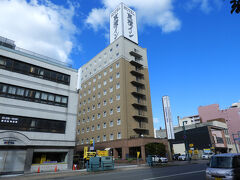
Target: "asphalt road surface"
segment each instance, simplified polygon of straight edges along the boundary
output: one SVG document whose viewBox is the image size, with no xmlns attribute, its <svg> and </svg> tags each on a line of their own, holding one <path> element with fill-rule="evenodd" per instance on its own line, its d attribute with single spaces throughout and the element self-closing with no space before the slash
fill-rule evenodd
<svg viewBox="0 0 240 180">
<path fill-rule="evenodd" d="M 113 172 L 110 171 L 102 173 L 98 173 L 94 174 L 70 177 L 62 177 L 52 178 L 51 180 L 61 179 L 64 180 L 159 180 L 165 179 L 170 180 L 187 180 L 192 179 L 197 180 L 201 180 L 205 179 L 205 174 L 206 164 L 188 164 L 190 165 L 174 166 L 158 168 L 144 168 L 138 169 L 138 168 L 130 170 L 121 171 Z"/>
</svg>

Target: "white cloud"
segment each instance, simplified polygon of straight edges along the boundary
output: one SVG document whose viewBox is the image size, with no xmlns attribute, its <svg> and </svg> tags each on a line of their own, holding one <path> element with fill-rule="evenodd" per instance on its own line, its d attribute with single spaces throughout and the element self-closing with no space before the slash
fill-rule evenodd
<svg viewBox="0 0 240 180">
<path fill-rule="evenodd" d="M 69 4 L 69 8 L 65 8 L 61 6 L 54 5 L 54 4 L 47 0 L 32 0 L 28 2 L 25 0 L 0 0 L 0 36 L 2 36 L 14 40 L 17 46 L 60 60 L 64 62 L 70 62 L 68 57 L 73 47 L 73 37 L 77 30 L 74 24 L 72 19 L 74 15 L 74 9 L 73 5 Z"/>
<path fill-rule="evenodd" d="M 181 25 L 181 23 L 179 19 L 174 15 L 173 11 L 172 0 L 118 0 L 102 0 L 103 7 L 98 9 L 92 9 L 86 20 L 86 23 L 92 27 L 95 31 L 99 30 L 99 28 L 104 28 L 108 30 L 107 25 L 109 21 L 109 15 L 112 10 L 114 10 L 119 3 L 122 2 L 131 7 L 136 11 L 137 15 L 138 24 L 142 27 L 146 25 L 151 26 L 156 26 L 161 28 L 163 33 L 164 32 L 170 32 L 175 31 L 180 29 Z"/>
<path fill-rule="evenodd" d="M 186 7 L 188 10 L 191 10 L 195 8 L 200 8 L 200 10 L 207 14 L 208 13 L 212 11 L 214 9 L 220 9 L 222 5 L 222 0 L 210 0 L 212 1 L 208 0 L 189 0 L 191 1 L 187 2 Z"/>
</svg>

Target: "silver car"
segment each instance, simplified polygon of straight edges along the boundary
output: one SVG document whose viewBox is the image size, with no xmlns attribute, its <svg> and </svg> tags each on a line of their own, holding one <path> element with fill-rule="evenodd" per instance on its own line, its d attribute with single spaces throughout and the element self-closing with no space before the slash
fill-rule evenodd
<svg viewBox="0 0 240 180">
<path fill-rule="evenodd" d="M 211 180 L 236 180 L 240 179 L 240 154 L 233 154 L 227 153 L 229 154 L 218 154 L 211 157 L 210 161 L 206 170 L 206 179 Z"/>
</svg>

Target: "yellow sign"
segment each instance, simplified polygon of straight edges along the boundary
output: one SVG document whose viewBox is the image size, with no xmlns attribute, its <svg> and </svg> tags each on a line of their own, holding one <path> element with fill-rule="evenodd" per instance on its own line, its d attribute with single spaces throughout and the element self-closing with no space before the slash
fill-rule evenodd
<svg viewBox="0 0 240 180">
<path fill-rule="evenodd" d="M 194 150 L 194 154 L 197 155 L 198 154 L 198 150 Z"/>
<path fill-rule="evenodd" d="M 97 155 L 100 156 L 108 156 L 108 151 L 107 150 L 101 151 L 102 150 L 97 150 Z"/>
<path fill-rule="evenodd" d="M 192 154 L 192 150 L 189 150 L 189 153 Z"/>
<path fill-rule="evenodd" d="M 90 145 L 93 145 L 93 140 L 91 138 L 90 143 Z"/>
<path fill-rule="evenodd" d="M 84 148 L 84 158 L 88 157 L 87 156 L 88 148 L 86 145 Z"/>
<path fill-rule="evenodd" d="M 137 152 L 137 158 L 139 158 L 140 154 L 140 152 Z"/>
<path fill-rule="evenodd" d="M 195 145 L 193 144 L 189 144 L 189 147 L 193 147 Z"/>
</svg>

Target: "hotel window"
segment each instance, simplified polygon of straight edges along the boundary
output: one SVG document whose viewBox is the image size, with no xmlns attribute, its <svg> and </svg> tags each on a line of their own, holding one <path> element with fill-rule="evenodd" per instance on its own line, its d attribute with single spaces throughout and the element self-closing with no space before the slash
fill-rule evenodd
<svg viewBox="0 0 240 180">
<path fill-rule="evenodd" d="M 93 82 L 96 82 L 96 78 L 93 78 Z"/>
<path fill-rule="evenodd" d="M 113 109 L 110 109 L 110 115 L 114 114 L 113 113 Z"/>
<path fill-rule="evenodd" d="M 77 134 L 79 135 L 80 134 L 80 130 L 78 128 Z"/>
<path fill-rule="evenodd" d="M 98 98 L 102 97 L 101 96 L 100 92 L 98 92 Z"/>
<path fill-rule="evenodd" d="M 103 112 L 103 117 L 106 117 L 106 111 Z"/>
<path fill-rule="evenodd" d="M 84 144 L 84 140 L 82 138 L 81 143 L 82 144 Z"/>
<path fill-rule="evenodd" d="M 106 106 L 107 105 L 107 101 L 105 100 L 104 99 L 103 105 Z"/>
<path fill-rule="evenodd" d="M 88 118 L 87 116 L 87 122 L 91 121 L 90 120 L 89 116 Z"/>
<path fill-rule="evenodd" d="M 78 120 L 78 125 L 80 125 L 80 120 Z"/>
<path fill-rule="evenodd" d="M 98 107 L 99 109 L 101 105 L 99 104 L 101 103 L 98 103 Z"/>
<path fill-rule="evenodd" d="M 112 96 L 109 100 L 110 103 L 113 103 L 113 99 Z"/>
<path fill-rule="evenodd" d="M 106 123 L 104 121 L 103 126 L 103 128 L 106 128 Z"/>
<path fill-rule="evenodd" d="M 117 121 L 117 125 L 121 125 L 121 119 L 118 119 Z"/>
<path fill-rule="evenodd" d="M 95 105 L 92 105 L 92 110 L 95 110 Z"/>
<path fill-rule="evenodd" d="M 119 63 L 116 63 L 116 68 L 119 68 Z"/>
<path fill-rule="evenodd" d="M 109 91 L 110 93 L 113 92 L 113 87 L 110 87 Z"/>
<path fill-rule="evenodd" d="M 95 101 L 95 94 L 92 98 L 92 101 Z"/>
<path fill-rule="evenodd" d="M 82 122 L 85 123 L 85 119 L 83 119 Z"/>
<path fill-rule="evenodd" d="M 105 72 L 104 70 L 104 76 L 108 75 L 107 74 L 106 70 Z"/>
<path fill-rule="evenodd" d="M 110 134 L 110 140 L 113 140 L 114 139 L 114 135 L 112 134 Z"/>
<path fill-rule="evenodd" d="M 82 95 L 80 93 L 80 99 L 82 99 Z"/>
<path fill-rule="evenodd" d="M 120 87 L 120 83 L 117 83 L 116 85 L 116 89 L 119 89 Z"/>
<path fill-rule="evenodd" d="M 111 83 L 113 81 L 113 77 L 111 76 L 109 80 Z"/>
<path fill-rule="evenodd" d="M 84 84 L 84 88 L 86 88 L 86 86 L 88 85 Z"/>
<path fill-rule="evenodd" d="M 109 70 L 109 72 L 112 72 L 113 68 L 112 65 Z"/>
<path fill-rule="evenodd" d="M 106 135 L 103 135 L 103 141 L 106 141 Z"/>
<path fill-rule="evenodd" d="M 88 103 L 90 103 L 90 98 L 88 98 Z"/>
<path fill-rule="evenodd" d="M 91 130 L 94 131 L 95 129 L 94 125 L 93 125 Z"/>
<path fill-rule="evenodd" d="M 80 110 L 78 114 L 81 115 L 81 111 Z"/>
<path fill-rule="evenodd" d="M 79 107 L 83 106 L 82 105 L 81 101 L 79 104 Z"/>
<path fill-rule="evenodd" d="M 116 54 L 116 57 L 120 56 L 119 55 L 118 51 Z"/>
<path fill-rule="evenodd" d="M 106 80 L 104 80 L 103 85 L 106 85 L 107 84 Z"/>
<path fill-rule="evenodd" d="M 98 79 L 101 79 L 101 74 L 99 74 L 98 77 Z"/>
<path fill-rule="evenodd" d="M 98 88 L 101 88 L 101 84 L 99 82 L 98 84 Z"/>
<path fill-rule="evenodd" d="M 120 100 L 120 94 L 119 94 L 117 95 L 116 96 L 116 100 Z"/>
<path fill-rule="evenodd" d="M 110 121 L 109 124 L 110 127 L 113 127 L 113 121 Z"/>
<path fill-rule="evenodd" d="M 83 103 L 84 106 L 86 104 L 86 100 L 84 100 Z"/>
<path fill-rule="evenodd" d="M 86 144 L 90 143 L 89 142 L 88 137 L 86 140 Z"/>
<path fill-rule="evenodd" d="M 84 90 L 84 96 L 86 96 L 86 92 Z"/>
<path fill-rule="evenodd" d="M 103 95 L 106 95 L 107 93 L 106 89 L 105 91 L 104 89 Z"/>
<path fill-rule="evenodd" d="M 89 128 L 88 126 L 86 132 L 89 132 Z"/>
<path fill-rule="evenodd" d="M 80 133 L 84 134 L 84 128 L 82 128 L 82 132 Z"/>
<path fill-rule="evenodd" d="M 83 109 L 83 114 L 85 114 L 85 109 Z"/>
<path fill-rule="evenodd" d="M 91 85 L 91 81 L 89 81 L 88 83 L 89 87 Z"/>
<path fill-rule="evenodd" d="M 120 78 L 120 73 L 118 73 L 120 72 L 116 73 L 116 78 Z"/>
<path fill-rule="evenodd" d="M 98 120 L 101 116 L 100 113 L 98 113 L 97 116 Z"/>
<path fill-rule="evenodd" d="M 121 132 L 118 132 L 117 139 L 121 139 Z"/>
<path fill-rule="evenodd" d="M 97 142 L 100 142 L 100 136 L 97 136 Z"/>
<path fill-rule="evenodd" d="M 92 121 L 96 120 L 95 119 L 95 115 L 92 115 Z"/>
<path fill-rule="evenodd" d="M 113 49 L 111 47 L 110 51 L 111 53 Z"/>
<path fill-rule="evenodd" d="M 93 91 L 97 90 L 96 89 L 96 86 L 93 86 Z"/>
<path fill-rule="evenodd" d="M 97 125 L 97 130 L 100 130 L 100 124 Z"/>
<path fill-rule="evenodd" d="M 117 107 L 117 112 L 120 112 L 120 106 Z"/>
<path fill-rule="evenodd" d="M 92 93 L 91 92 L 91 89 L 88 89 L 88 94 Z"/>
<path fill-rule="evenodd" d="M 88 107 L 88 112 L 90 112 L 90 107 Z"/>
</svg>

